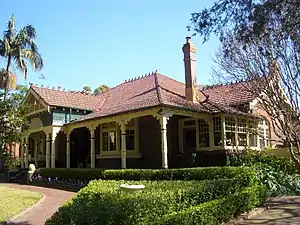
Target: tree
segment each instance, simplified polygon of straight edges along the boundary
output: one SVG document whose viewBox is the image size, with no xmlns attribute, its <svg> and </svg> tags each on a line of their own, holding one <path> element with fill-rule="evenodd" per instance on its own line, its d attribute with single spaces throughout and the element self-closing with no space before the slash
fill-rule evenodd
<svg viewBox="0 0 300 225">
<path fill-rule="evenodd" d="M 86 85 L 86 86 L 83 87 L 83 91 L 88 93 L 91 94 L 92 94 L 92 90 L 91 87 L 90 87 Z"/>
<path fill-rule="evenodd" d="M 240 0 L 236 1 L 226 0 L 219 0 L 211 8 L 205 9 L 198 13 L 193 13 L 189 29 L 193 30 L 203 38 L 204 42 L 208 40 L 211 34 L 217 35 L 221 42 L 221 48 L 217 55 L 216 63 L 219 66 L 215 74 L 219 79 L 229 81 L 249 81 L 244 83 L 246 89 L 258 98 L 260 108 L 267 113 L 278 137 L 284 142 L 288 144 L 291 157 L 300 170 L 300 161 L 296 156 L 300 151 L 300 54 L 300 2 L 296 0 Z"/>
<path fill-rule="evenodd" d="M 94 90 L 94 95 L 98 95 L 107 91 L 111 88 L 110 87 L 106 85 L 100 85 L 99 87 Z"/>
<path fill-rule="evenodd" d="M 2 78 L 4 81 L 4 100 L 7 96 L 8 86 L 7 88 L 9 73 L 10 75 L 12 65 L 15 64 L 17 68 L 23 72 L 25 80 L 27 77 L 27 64 L 30 63 L 33 69 L 38 71 L 43 68 L 43 60 L 38 50 L 38 48 L 35 42 L 36 34 L 36 30 L 32 25 L 28 25 L 22 28 L 18 32 L 16 29 L 14 16 L 12 16 L 8 23 L 7 28 L 4 32 L 3 39 L 0 39 L 0 56 L 4 57 L 7 61 L 5 70 L 6 72 Z"/>
<path fill-rule="evenodd" d="M 6 128 L 2 130 L 5 132 L 4 135 L 0 136 L 1 143 L 5 143 L 6 146 L 10 146 L 14 143 L 19 143 L 21 139 L 22 135 L 22 130 L 26 129 L 28 125 L 28 120 L 25 114 L 25 108 L 21 106 L 21 104 L 28 90 L 27 86 L 18 85 L 15 91 L 8 92 L 7 99 L 4 101 L 0 101 L 0 117 L 4 123 L 2 125 Z M 4 161 L 4 166 L 6 167 L 13 166 L 13 161 L 11 153 L 4 151 L 0 151 L 0 160 Z"/>
</svg>

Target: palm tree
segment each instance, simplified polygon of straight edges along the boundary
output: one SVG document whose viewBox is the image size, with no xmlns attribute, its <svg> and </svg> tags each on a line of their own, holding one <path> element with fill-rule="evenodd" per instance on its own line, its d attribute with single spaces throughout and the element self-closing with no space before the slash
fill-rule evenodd
<svg viewBox="0 0 300 225">
<path fill-rule="evenodd" d="M 12 16 L 8 22 L 7 28 L 4 32 L 2 41 L 0 38 L 0 56 L 5 58 L 7 61 L 6 67 L 4 72 L 0 78 L 3 82 L 4 96 L 2 101 L 6 102 L 8 91 L 8 83 L 11 73 L 11 68 L 13 64 L 23 73 L 25 80 L 27 77 L 27 64 L 31 64 L 32 68 L 37 71 L 41 70 L 43 67 L 43 60 L 38 50 L 38 48 L 35 42 L 36 34 L 36 30 L 32 25 L 28 25 L 20 29 L 19 31 L 16 29 L 14 16 Z M 3 151 L 5 151 L 5 127 L 6 115 L 4 115 L 2 123 L 2 131 L 3 135 L 2 146 Z M 0 164 L 0 170 L 1 168 L 1 162 Z"/>
<path fill-rule="evenodd" d="M 22 28 L 18 32 L 16 29 L 14 16 L 12 16 L 8 23 L 7 28 L 4 32 L 3 39 L 0 39 L 0 56 L 6 58 L 7 62 L 4 75 L 2 78 L 4 82 L 4 98 L 5 100 L 7 95 L 8 89 L 8 82 L 9 76 L 11 72 L 11 67 L 14 63 L 18 69 L 23 73 L 25 80 L 27 77 L 27 63 L 31 64 L 32 68 L 37 71 L 41 70 L 43 67 L 43 60 L 40 53 L 39 54 L 38 48 L 35 42 L 36 34 L 36 30 L 32 25 L 28 25 Z"/>
</svg>

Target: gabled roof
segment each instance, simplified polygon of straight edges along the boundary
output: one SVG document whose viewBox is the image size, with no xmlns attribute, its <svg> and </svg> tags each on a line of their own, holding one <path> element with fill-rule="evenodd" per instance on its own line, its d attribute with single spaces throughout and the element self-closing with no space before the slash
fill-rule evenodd
<svg viewBox="0 0 300 225">
<path fill-rule="evenodd" d="M 32 89 L 47 105 L 52 106 L 58 106 L 70 108 L 81 109 L 92 111 L 96 110 L 98 108 L 103 104 L 104 100 L 102 97 L 98 96 L 94 96 L 79 92 L 68 92 L 59 90 L 55 90 L 41 87 L 31 86 L 30 89 Z"/>
<path fill-rule="evenodd" d="M 143 108 L 148 108 L 158 106 L 163 106 L 174 107 L 180 109 L 189 110 L 206 113 L 216 113 L 221 112 L 242 113 L 226 104 L 222 104 L 222 99 L 218 100 L 217 96 L 213 95 L 211 100 L 209 95 L 209 101 L 202 103 L 192 103 L 185 98 L 185 84 L 182 83 L 165 76 L 158 73 L 153 73 L 149 75 L 141 78 L 128 81 L 117 86 L 99 95 L 103 98 L 106 99 L 103 105 L 97 110 L 92 113 L 85 116 L 78 120 L 79 121 L 112 115 Z M 212 90 L 208 92 L 203 91 L 204 94 L 213 94 Z"/>
<path fill-rule="evenodd" d="M 94 96 L 79 92 L 68 92 L 32 86 L 31 89 L 35 92 L 50 106 L 59 106 L 66 107 L 89 110 L 94 112 L 80 118 L 75 122 L 113 115 L 141 109 L 159 106 L 164 106 L 187 110 L 212 114 L 212 113 L 227 112 L 245 114 L 233 107 L 238 105 L 252 101 L 255 97 L 246 91 L 242 83 L 238 83 L 207 87 L 200 90 L 203 94 L 208 96 L 208 101 L 201 103 L 195 103 L 188 101 L 185 97 L 185 84 L 155 72 L 154 73 L 138 78 L 127 81 L 102 93 L 97 96 Z"/>
</svg>

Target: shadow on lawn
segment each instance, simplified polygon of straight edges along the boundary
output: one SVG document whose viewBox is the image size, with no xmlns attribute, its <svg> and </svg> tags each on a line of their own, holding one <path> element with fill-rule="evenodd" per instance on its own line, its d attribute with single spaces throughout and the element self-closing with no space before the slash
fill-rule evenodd
<svg viewBox="0 0 300 225">
<path fill-rule="evenodd" d="M 24 221 L 20 222 L 0 222 L 0 225 L 33 225 L 33 224 L 27 221 Z"/>
</svg>

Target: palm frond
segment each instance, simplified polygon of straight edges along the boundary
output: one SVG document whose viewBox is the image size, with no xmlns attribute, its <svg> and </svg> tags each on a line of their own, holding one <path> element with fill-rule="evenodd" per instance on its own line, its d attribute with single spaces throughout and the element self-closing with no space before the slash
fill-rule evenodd
<svg viewBox="0 0 300 225">
<path fill-rule="evenodd" d="M 12 40 L 14 38 L 16 31 L 15 22 L 14 15 L 12 15 L 11 19 L 9 21 L 7 26 L 7 30 L 5 32 L 4 30 L 4 35 L 8 40 Z"/>
<path fill-rule="evenodd" d="M 22 53 L 23 58 L 24 58 L 29 61 L 33 68 L 33 69 L 38 71 L 42 69 L 44 65 L 43 60 L 41 54 L 40 54 L 37 52 L 33 51 L 29 49 L 25 49 L 27 50 L 23 50 Z"/>
<path fill-rule="evenodd" d="M 5 53 L 5 46 L 4 41 L 0 39 L 0 56 L 3 57 L 4 57 Z"/>
</svg>

